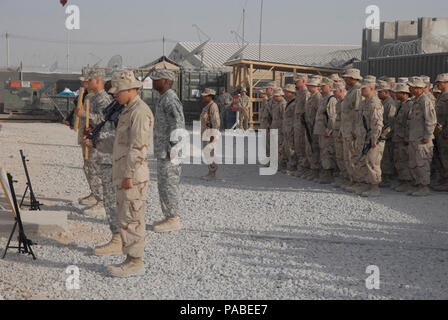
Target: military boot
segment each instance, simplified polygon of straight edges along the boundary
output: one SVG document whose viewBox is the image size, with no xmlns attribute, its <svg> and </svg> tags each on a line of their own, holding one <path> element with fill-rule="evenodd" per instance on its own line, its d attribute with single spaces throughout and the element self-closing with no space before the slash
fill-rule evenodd
<svg viewBox="0 0 448 320">
<path fill-rule="evenodd" d="M 444 191 L 448 191 L 448 179 L 444 179 L 441 184 L 432 186 L 432 188 L 433 190 L 442 192 Z"/>
<path fill-rule="evenodd" d="M 391 179 L 389 175 L 383 175 L 382 180 L 381 184 L 380 182 L 380 187 L 387 188 L 391 186 Z"/>
<path fill-rule="evenodd" d="M 324 170 L 323 173 L 320 178 L 319 181 L 320 184 L 331 184 L 334 180 L 332 174 L 332 170 Z"/>
<path fill-rule="evenodd" d="M 92 195 L 94 194 L 90 194 L 90 195 L 83 198 L 78 199 L 78 202 L 83 205 L 95 205 L 97 202 L 96 198 Z"/>
<path fill-rule="evenodd" d="M 122 246 L 122 239 L 120 233 L 115 233 L 117 234 L 113 234 L 111 241 L 107 244 L 100 246 L 95 247 L 94 251 L 94 255 L 99 256 L 108 256 L 123 255 Z"/>
<path fill-rule="evenodd" d="M 89 216 L 105 216 L 106 214 L 103 201 L 98 201 L 94 206 L 83 211 L 83 214 Z"/>
<path fill-rule="evenodd" d="M 353 193 L 355 193 L 359 195 L 361 195 L 365 192 L 369 190 L 369 186 L 371 185 L 364 183 L 360 183 L 360 187 Z"/>
<path fill-rule="evenodd" d="M 201 179 L 207 181 L 211 181 L 216 179 L 216 173 L 212 171 L 208 171 L 210 172 L 205 176 L 201 177 Z"/>
<path fill-rule="evenodd" d="M 320 178 L 320 170 L 316 169 L 317 170 L 312 170 L 313 172 L 312 176 L 310 180 L 311 181 L 318 183 Z"/>
<path fill-rule="evenodd" d="M 380 195 L 380 192 L 378 184 L 369 184 L 367 190 L 361 193 L 361 196 L 364 197 L 376 197 Z"/>
<path fill-rule="evenodd" d="M 304 168 L 300 177 L 303 179 L 307 179 L 307 177 L 311 174 L 311 170 L 307 168 Z"/>
<path fill-rule="evenodd" d="M 353 184 L 352 185 L 347 187 L 346 190 L 347 191 L 353 193 L 355 193 L 361 188 L 365 186 L 361 183 L 357 182 Z"/>
<path fill-rule="evenodd" d="M 400 181 L 400 184 L 396 187 L 394 189 L 395 191 L 400 192 L 405 192 L 409 191 L 412 186 L 410 182 L 408 181 Z"/>
<path fill-rule="evenodd" d="M 345 184 L 341 186 L 343 190 L 348 191 L 346 192 L 350 192 L 350 188 L 352 188 L 355 184 L 355 182 L 348 180 L 346 184 L 345 182 Z"/>
<path fill-rule="evenodd" d="M 142 258 L 135 258 L 128 255 L 127 256 L 126 260 L 122 263 L 118 265 L 112 265 L 107 267 L 107 269 L 112 276 L 125 278 L 126 277 L 144 275 L 145 273 L 145 269 L 144 264 Z"/>
<path fill-rule="evenodd" d="M 163 220 L 159 222 L 154 223 L 153 227 L 153 231 L 157 233 L 164 233 L 168 232 L 177 231 L 181 229 L 181 226 L 180 221 L 178 217 L 171 217 Z"/>
<path fill-rule="evenodd" d="M 411 195 L 412 196 L 420 197 L 427 196 L 430 194 L 430 190 L 429 190 L 428 186 L 424 185 L 420 185 Z"/>
</svg>

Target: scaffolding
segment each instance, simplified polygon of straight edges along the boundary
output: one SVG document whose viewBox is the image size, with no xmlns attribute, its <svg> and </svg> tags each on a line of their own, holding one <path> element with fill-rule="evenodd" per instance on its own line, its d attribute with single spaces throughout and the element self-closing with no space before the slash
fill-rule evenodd
<svg viewBox="0 0 448 320">
<path fill-rule="evenodd" d="M 242 59 L 243 60 L 236 60 L 225 63 L 225 66 L 232 67 L 232 86 L 234 89 L 243 87 L 247 89 L 249 94 L 250 100 L 249 121 L 250 129 L 254 129 L 260 125 L 259 113 L 259 109 L 262 99 L 254 96 L 254 90 L 261 81 L 266 80 L 276 81 L 280 87 L 284 87 L 285 83 L 285 73 L 292 73 L 295 79 L 297 73 L 315 74 L 325 76 L 326 76 L 336 73 L 341 75 L 344 69 L 342 69 L 296 65 L 289 64 Z M 257 72 L 261 72 L 257 78 Z"/>
</svg>

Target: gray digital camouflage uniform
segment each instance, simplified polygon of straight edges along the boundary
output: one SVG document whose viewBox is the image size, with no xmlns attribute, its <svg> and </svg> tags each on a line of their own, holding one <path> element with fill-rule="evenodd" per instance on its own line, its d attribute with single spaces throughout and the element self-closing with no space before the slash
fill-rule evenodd
<svg viewBox="0 0 448 320">
<path fill-rule="evenodd" d="M 156 106 L 155 115 L 155 139 L 154 143 L 155 157 L 157 158 L 158 188 L 162 211 L 166 218 L 175 217 L 179 215 L 180 198 L 179 191 L 179 185 L 181 173 L 181 166 L 172 162 L 169 155 L 171 150 L 177 143 L 170 141 L 170 136 L 173 131 L 177 129 L 185 129 L 185 122 L 182 105 L 174 90 L 170 89 L 162 95 Z"/>
</svg>

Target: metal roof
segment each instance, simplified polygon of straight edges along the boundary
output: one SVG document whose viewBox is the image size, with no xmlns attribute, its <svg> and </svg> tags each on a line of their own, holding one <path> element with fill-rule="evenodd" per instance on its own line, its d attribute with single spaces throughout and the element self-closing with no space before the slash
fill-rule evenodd
<svg viewBox="0 0 448 320">
<path fill-rule="evenodd" d="M 310 44 L 262 44 L 261 55 L 261 61 L 266 61 L 297 65 L 312 66 L 341 67 L 339 66 L 345 62 L 354 58 L 361 60 L 361 45 Z M 237 51 L 242 49 L 242 43 L 228 43 L 208 42 L 203 49 L 203 63 L 205 68 L 222 68 L 224 65 Z M 200 45 L 200 42 L 179 42 L 168 57 L 180 64 L 187 64 L 197 66 L 201 66 L 201 54 L 187 56 L 187 55 Z M 237 59 L 259 60 L 259 43 L 249 43 Z"/>
</svg>

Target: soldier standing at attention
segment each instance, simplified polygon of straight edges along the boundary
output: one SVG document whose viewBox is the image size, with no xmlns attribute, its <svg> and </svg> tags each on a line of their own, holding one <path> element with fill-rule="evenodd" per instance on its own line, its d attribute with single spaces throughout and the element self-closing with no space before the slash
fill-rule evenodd
<svg viewBox="0 0 448 320">
<path fill-rule="evenodd" d="M 344 161 L 346 165 L 346 169 L 351 182 L 351 183 L 345 186 L 345 190 L 351 192 L 355 192 L 351 190 L 356 184 L 362 181 L 357 181 L 353 171 L 355 163 L 360 157 L 362 150 L 364 141 L 360 141 L 354 132 L 354 127 L 360 120 L 360 110 L 359 106 L 362 98 L 359 81 L 363 80 L 358 69 L 348 69 L 343 76 L 346 84 L 347 92 L 342 104 L 341 127 L 341 132 L 344 139 L 343 149 L 344 147 Z"/>
<path fill-rule="evenodd" d="M 249 126 L 248 127 L 249 117 L 250 99 L 247 95 L 247 91 L 244 87 L 241 91 L 241 95 L 238 99 L 238 104 L 240 108 L 239 123 L 240 121 L 240 129 L 243 129 L 244 131 L 248 130 Z"/>
<path fill-rule="evenodd" d="M 283 138 L 284 155 L 287 165 L 286 170 L 283 172 L 289 174 L 294 170 L 296 166 L 295 159 L 294 155 L 292 151 L 294 148 L 294 128 L 293 123 L 295 114 L 296 94 L 296 87 L 292 84 L 288 84 L 284 90 L 285 96 L 287 100 L 287 104 L 284 111 L 282 124 Z"/>
<path fill-rule="evenodd" d="M 436 85 L 441 93 L 437 98 L 436 107 L 437 118 L 442 130 L 437 137 L 437 141 L 440 159 L 443 165 L 441 169 L 442 173 L 442 184 L 432 187 L 437 191 L 448 191 L 448 73 L 438 75 L 436 81 Z"/>
<path fill-rule="evenodd" d="M 335 155 L 336 165 L 338 169 L 338 177 L 333 185 L 337 187 L 341 187 L 345 184 L 349 183 L 346 168 L 344 163 L 343 154 L 343 144 L 344 140 L 340 131 L 341 125 L 342 104 L 346 93 L 345 85 L 342 81 L 334 84 L 334 95 L 338 101 L 335 107 L 336 113 L 336 118 L 332 128 L 332 137 L 335 150 Z"/>
<path fill-rule="evenodd" d="M 307 140 L 306 138 L 306 151 L 307 159 L 310 165 L 311 173 L 304 178 L 318 182 L 319 178 L 320 170 L 319 145 L 318 141 L 319 137 L 316 135 L 314 135 L 314 127 L 316 118 L 316 114 L 322 99 L 322 96 L 319 90 L 321 85 L 321 79 L 315 77 L 310 80 L 307 85 L 310 96 L 305 105 L 305 115 L 304 113 L 306 127 L 304 123 Z"/>
<path fill-rule="evenodd" d="M 268 103 L 268 97 L 266 93 L 266 89 L 261 89 L 259 92 L 259 98 L 263 100 L 260 103 L 260 108 L 259 112 L 260 116 L 260 129 L 265 130 L 266 138 L 265 144 L 266 148 L 266 156 L 269 157 L 270 153 L 269 145 L 270 141 L 269 142 L 270 138 L 269 132 L 271 119 L 270 120 L 270 115 Z"/>
<path fill-rule="evenodd" d="M 375 87 L 376 85 L 374 81 L 364 80 L 361 87 L 362 95 L 365 99 L 360 104 L 361 115 L 362 119 L 360 123 L 355 125 L 354 131 L 358 139 L 362 140 L 364 145 L 370 145 L 368 152 L 355 162 L 354 175 L 357 181 L 362 181 L 366 184 L 366 188 L 361 184 L 356 188 L 356 192 L 364 197 L 378 196 L 380 192 L 379 187 L 382 175 L 381 170 L 381 161 L 384 149 L 385 142 L 380 139 L 383 127 L 383 107 L 380 100 L 376 94 Z"/>
<path fill-rule="evenodd" d="M 393 123 L 392 139 L 394 148 L 394 162 L 400 184 L 394 188 L 395 191 L 400 192 L 407 192 L 411 187 L 412 178 L 409 167 L 409 139 L 408 116 L 411 104 L 411 100 L 409 99 L 410 93 L 408 85 L 404 83 L 396 83 L 394 90 L 397 101 L 397 111 Z"/>
<path fill-rule="evenodd" d="M 410 158 L 409 165 L 411 173 L 417 185 L 417 190 L 409 190 L 408 194 L 414 196 L 427 196 L 430 192 L 428 186 L 430 183 L 430 166 L 433 155 L 433 143 L 434 135 L 433 135 L 437 120 L 435 109 L 430 99 L 424 92 L 426 85 L 422 79 L 418 77 L 412 77 L 408 83 L 410 90 L 414 97 L 412 101 L 408 118 L 409 136 L 409 156 Z"/>
<path fill-rule="evenodd" d="M 97 148 L 107 151 L 113 151 L 113 167 L 112 182 L 116 189 L 117 211 L 117 220 L 120 230 L 123 253 L 127 256 L 125 261 L 121 264 L 109 266 L 108 271 L 115 277 L 125 277 L 144 274 L 145 270 L 143 260 L 145 244 L 146 230 L 145 216 L 146 208 L 147 191 L 149 182 L 149 170 L 147 159 L 154 123 L 154 118 L 150 108 L 138 95 L 138 90 L 142 87 L 142 83 L 135 78 L 133 72 L 125 71 L 113 76 L 110 92 L 124 108 L 120 116 L 116 130 L 116 136 L 97 142 Z"/>
<path fill-rule="evenodd" d="M 392 127 L 392 125 L 396 112 L 395 102 L 391 95 L 391 89 L 390 84 L 384 81 L 378 81 L 378 96 L 382 102 L 384 108 L 383 119 L 383 123 L 384 127 Z M 392 179 L 395 174 L 395 168 L 393 159 L 393 155 L 394 149 L 392 139 L 392 135 L 388 135 L 385 145 L 384 152 L 381 165 L 382 174 L 382 178 L 381 187 L 389 187 Z"/>
<path fill-rule="evenodd" d="M 283 114 L 287 103 L 285 99 L 283 98 L 284 94 L 283 90 L 280 88 L 276 88 L 274 91 L 273 100 L 271 106 L 271 114 L 272 120 L 270 129 L 278 129 L 278 154 L 279 168 L 283 170 L 286 166 L 283 160 L 283 137 L 282 124 Z"/>
<path fill-rule="evenodd" d="M 214 135 L 220 130 L 219 114 L 219 110 L 216 104 L 213 99 L 217 93 L 213 90 L 208 88 L 202 93 L 203 101 L 205 105 L 200 116 L 201 128 L 201 140 L 203 143 L 203 148 L 204 148 L 211 143 L 213 151 L 209 153 L 211 157 L 214 157 L 214 150 L 216 146 L 217 139 L 218 137 Z M 202 177 L 203 180 L 213 180 L 216 178 L 217 164 L 213 162 L 207 166 L 209 171 L 206 176 Z"/>
<path fill-rule="evenodd" d="M 322 170 L 320 174 L 319 184 L 329 184 L 333 182 L 333 172 L 336 167 L 334 153 L 334 148 L 333 139 L 331 139 L 332 131 L 336 117 L 336 109 L 337 99 L 332 93 L 333 86 L 334 82 L 331 79 L 324 77 L 321 83 L 321 88 L 322 98 L 317 110 L 313 134 L 318 137 L 320 163 Z"/>
<path fill-rule="evenodd" d="M 221 127 L 223 130 L 227 129 L 227 114 L 232 105 L 233 101 L 233 97 L 228 93 L 227 93 L 225 89 L 220 90 L 220 94 L 217 98 L 217 104 L 219 108 L 220 114 L 221 123 Z"/>
<path fill-rule="evenodd" d="M 154 89 L 159 92 L 160 98 L 156 106 L 155 115 L 155 130 L 154 149 L 157 165 L 158 189 L 162 212 L 165 216 L 164 220 L 154 223 L 153 228 L 154 232 L 160 233 L 180 230 L 181 227 L 179 217 L 180 195 L 179 187 L 181 172 L 181 165 L 172 161 L 179 155 L 172 153 L 172 149 L 180 142 L 170 140 L 172 132 L 178 129 L 185 129 L 185 120 L 183 112 L 183 107 L 178 97 L 172 87 L 175 77 L 175 72 L 165 69 L 155 71 L 151 76 L 153 83 Z"/>
<path fill-rule="evenodd" d="M 419 77 L 424 81 L 424 82 L 426 86 L 425 86 L 424 90 L 424 94 L 427 95 L 430 100 L 433 104 L 434 107 L 436 102 L 436 101 L 435 97 L 431 94 L 431 86 L 432 88 L 431 80 L 429 76 L 428 76 L 423 75 Z"/>
<path fill-rule="evenodd" d="M 305 112 L 305 105 L 310 96 L 310 94 L 307 88 L 307 84 L 308 78 L 306 74 L 298 74 L 295 80 L 296 90 L 296 100 L 294 122 L 294 148 L 296 157 L 297 165 L 297 170 L 294 175 L 298 177 L 304 176 L 306 174 L 310 174 L 310 169 L 308 160 L 307 160 L 305 148 L 306 144 L 306 135 L 305 128 L 302 122 L 302 119 Z"/>
</svg>

